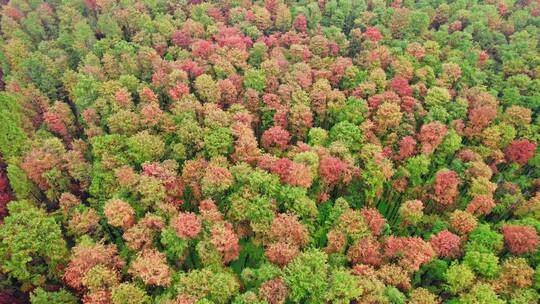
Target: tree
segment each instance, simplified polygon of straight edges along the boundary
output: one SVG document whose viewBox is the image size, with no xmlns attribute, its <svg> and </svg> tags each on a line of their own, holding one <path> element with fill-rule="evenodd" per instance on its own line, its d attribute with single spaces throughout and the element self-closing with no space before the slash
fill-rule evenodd
<svg viewBox="0 0 540 304">
<path fill-rule="evenodd" d="M 284 279 L 290 290 L 289 298 L 295 303 L 302 303 L 306 301 L 313 302 L 319 302 L 324 301 L 326 289 L 328 288 L 328 267 L 326 254 L 316 249 L 311 249 L 301 253 L 284 269 Z"/>
<path fill-rule="evenodd" d="M 77 303 L 77 298 L 69 292 L 62 289 L 62 290 L 54 292 L 47 291 L 40 287 L 37 287 L 32 293 L 30 297 L 30 302 L 33 304 L 60 303 L 58 304 L 73 304 Z"/>
<path fill-rule="evenodd" d="M 12 201 L 8 206 L 9 215 L 4 219 L 4 223 L 0 228 L 0 255 L 2 259 L 2 270 L 10 277 L 20 282 L 24 289 L 30 289 L 34 286 L 43 286 L 51 279 L 59 279 L 61 275 L 59 266 L 66 261 L 68 250 L 62 235 L 59 224 L 43 210 L 34 206 L 28 201 Z"/>
<path fill-rule="evenodd" d="M 220 92 L 215 81 L 213 80 L 211 76 L 207 74 L 199 75 L 195 80 L 195 85 L 196 92 L 203 101 L 211 102 L 215 103 L 219 101 L 220 97 Z"/>
<path fill-rule="evenodd" d="M 263 70 L 253 69 L 249 69 L 245 71 L 244 76 L 244 85 L 246 88 L 250 88 L 254 89 L 259 92 L 261 92 L 265 89 L 266 85 L 266 78 L 265 74 Z"/>
<path fill-rule="evenodd" d="M 457 294 L 469 288 L 474 282 L 475 276 L 471 269 L 467 266 L 463 264 L 453 263 L 444 274 L 446 281 L 446 289 L 453 294 Z"/>
</svg>

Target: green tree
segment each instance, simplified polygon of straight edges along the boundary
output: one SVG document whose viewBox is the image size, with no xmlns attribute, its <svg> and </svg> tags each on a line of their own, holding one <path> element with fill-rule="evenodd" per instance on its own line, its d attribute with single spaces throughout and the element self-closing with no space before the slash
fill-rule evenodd
<svg viewBox="0 0 540 304">
<path fill-rule="evenodd" d="M 68 251 L 58 223 L 43 210 L 35 207 L 28 201 L 12 201 L 8 206 L 9 216 L 5 218 L 4 223 L 0 228 L 0 258 L 2 271 L 23 284 L 23 289 L 27 289 L 33 286 L 43 286 L 50 279 L 59 279 L 61 275 L 59 266 L 66 262 Z"/>
<path fill-rule="evenodd" d="M 32 292 L 30 296 L 30 300 L 31 304 L 48 304 L 52 303 L 59 304 L 74 304 L 78 303 L 77 298 L 69 292 L 63 289 L 59 291 L 54 292 L 46 291 L 43 288 L 39 287 Z"/>
<path fill-rule="evenodd" d="M 325 299 L 326 291 L 328 287 L 328 267 L 326 254 L 317 249 L 310 249 L 301 253 L 291 262 L 287 266 L 284 271 L 284 278 L 290 290 L 289 298 L 294 303 L 323 303 Z"/>
</svg>

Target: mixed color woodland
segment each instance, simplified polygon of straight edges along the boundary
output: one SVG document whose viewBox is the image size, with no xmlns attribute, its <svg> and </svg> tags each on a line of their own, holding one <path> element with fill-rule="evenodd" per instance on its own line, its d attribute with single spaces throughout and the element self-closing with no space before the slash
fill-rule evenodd
<svg viewBox="0 0 540 304">
<path fill-rule="evenodd" d="M 540 297 L 540 0 L 256 0 L 12 0 L 2 1 L 0 27 L 0 304 L 69 304 L 332 304 L 537 304 Z"/>
</svg>

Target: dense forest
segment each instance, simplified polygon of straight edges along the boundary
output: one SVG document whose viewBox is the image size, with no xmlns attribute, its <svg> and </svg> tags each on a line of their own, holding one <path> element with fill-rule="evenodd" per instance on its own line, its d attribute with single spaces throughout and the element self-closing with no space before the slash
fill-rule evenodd
<svg viewBox="0 0 540 304">
<path fill-rule="evenodd" d="M 1 3 L 0 29 L 0 304 L 229 304 L 349 304 L 536 304 L 540 297 L 540 0 L 263 0 L 9 0 Z"/>
</svg>

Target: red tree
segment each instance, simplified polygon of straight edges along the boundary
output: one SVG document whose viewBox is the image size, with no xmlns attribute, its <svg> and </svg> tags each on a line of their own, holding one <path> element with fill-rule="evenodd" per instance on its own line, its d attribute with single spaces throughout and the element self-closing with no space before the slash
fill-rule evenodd
<svg viewBox="0 0 540 304">
<path fill-rule="evenodd" d="M 537 250 L 540 243 L 540 239 L 535 229 L 535 228 L 529 226 L 511 225 L 504 225 L 501 230 L 504 236 L 505 242 L 510 252 L 514 254 L 520 254 L 531 253 Z"/>
<path fill-rule="evenodd" d="M 452 233 L 447 230 L 444 230 L 431 237 L 429 241 L 436 253 L 440 257 L 446 257 L 451 259 L 455 259 L 460 255 L 461 251 L 461 238 L 458 236 Z"/>
<path fill-rule="evenodd" d="M 528 160 L 532 157 L 537 146 L 536 144 L 531 142 L 526 139 L 519 139 L 511 142 L 510 145 L 506 148 L 505 153 L 506 159 L 512 162 L 515 162 L 521 165 L 527 164 Z"/>
</svg>

